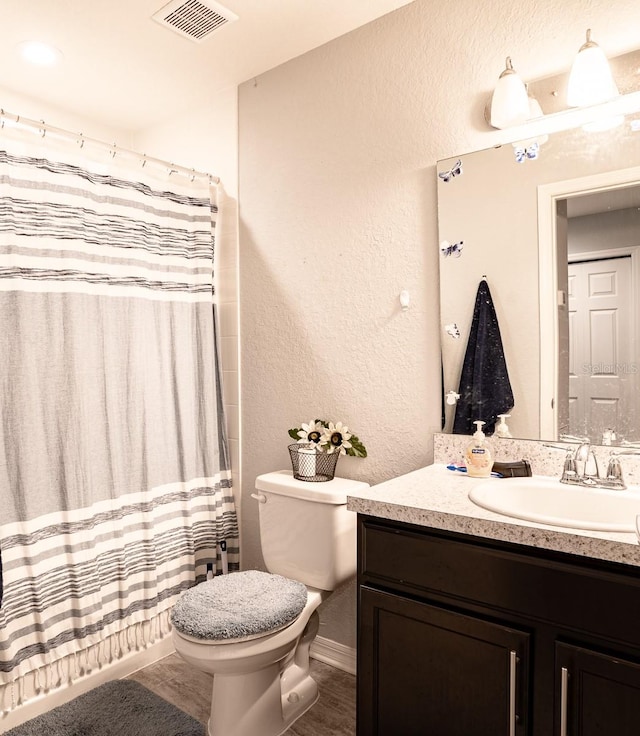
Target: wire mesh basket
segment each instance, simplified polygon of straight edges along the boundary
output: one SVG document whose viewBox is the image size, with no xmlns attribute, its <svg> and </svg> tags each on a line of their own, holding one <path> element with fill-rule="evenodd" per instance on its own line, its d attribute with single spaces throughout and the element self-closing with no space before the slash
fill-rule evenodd
<svg viewBox="0 0 640 736">
<path fill-rule="evenodd" d="M 296 443 L 288 446 L 293 469 L 293 474 L 295 478 L 303 481 L 318 482 L 330 481 L 334 478 L 335 470 L 339 456 L 338 452 L 328 454 L 324 452 L 318 452 L 314 444 Z"/>
</svg>

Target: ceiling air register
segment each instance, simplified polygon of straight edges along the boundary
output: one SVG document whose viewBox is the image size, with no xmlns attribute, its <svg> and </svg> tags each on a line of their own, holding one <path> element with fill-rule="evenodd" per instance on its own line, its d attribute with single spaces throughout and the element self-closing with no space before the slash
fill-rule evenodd
<svg viewBox="0 0 640 736">
<path fill-rule="evenodd" d="M 174 0 L 155 13 L 152 18 L 162 25 L 183 36 L 197 42 L 201 42 L 223 26 L 238 19 L 237 15 L 212 0 Z"/>
</svg>

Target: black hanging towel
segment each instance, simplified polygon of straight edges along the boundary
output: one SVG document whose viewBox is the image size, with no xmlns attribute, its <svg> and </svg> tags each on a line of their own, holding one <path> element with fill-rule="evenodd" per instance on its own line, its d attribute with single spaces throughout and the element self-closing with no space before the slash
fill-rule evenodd
<svg viewBox="0 0 640 736">
<path fill-rule="evenodd" d="M 487 434 L 493 434 L 498 415 L 509 412 L 513 408 L 514 400 L 505 359 L 498 321 L 487 281 L 483 278 L 478 287 L 470 332 L 462 369 L 460 383 L 458 390 L 460 397 L 457 403 L 453 429 L 454 434 L 472 434 L 475 428 L 473 422 L 481 419 L 486 423 L 482 430 Z"/>
</svg>

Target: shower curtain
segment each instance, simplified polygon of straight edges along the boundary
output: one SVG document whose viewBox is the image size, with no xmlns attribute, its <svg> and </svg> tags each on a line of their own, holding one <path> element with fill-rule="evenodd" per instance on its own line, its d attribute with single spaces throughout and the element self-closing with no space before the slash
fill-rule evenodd
<svg viewBox="0 0 640 736">
<path fill-rule="evenodd" d="M 28 677 L 35 692 L 58 686 L 168 633 L 167 613 L 180 592 L 220 568 L 221 549 L 225 546 L 230 570 L 238 568 L 238 536 L 222 410 L 217 351 L 213 254 L 217 206 L 207 178 L 183 177 L 102 152 L 91 159 L 83 150 L 33 135 L 2 130 L 0 145 L 0 545 L 3 592 L 0 610 L 0 711 L 11 709 L 23 698 Z"/>
</svg>

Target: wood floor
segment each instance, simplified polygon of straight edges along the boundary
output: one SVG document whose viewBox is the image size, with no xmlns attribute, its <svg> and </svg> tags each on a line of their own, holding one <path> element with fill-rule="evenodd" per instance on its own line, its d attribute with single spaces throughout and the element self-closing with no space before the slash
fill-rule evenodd
<svg viewBox="0 0 640 736">
<path fill-rule="evenodd" d="M 292 736 L 355 736 L 355 677 L 312 658 L 311 672 L 319 687 L 320 695 L 318 702 L 297 721 L 292 726 L 285 734 Z M 212 679 L 210 675 L 195 670 L 188 665 L 175 653 L 129 676 L 206 725 L 208 719 L 211 699 Z"/>
</svg>

